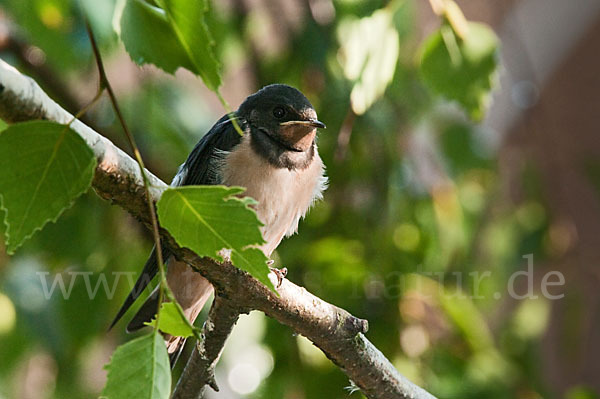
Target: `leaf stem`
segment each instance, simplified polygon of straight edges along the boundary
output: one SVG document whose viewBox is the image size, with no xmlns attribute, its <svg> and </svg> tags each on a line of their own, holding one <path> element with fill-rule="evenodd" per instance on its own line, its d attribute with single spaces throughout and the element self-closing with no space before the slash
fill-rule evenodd
<svg viewBox="0 0 600 399">
<path fill-rule="evenodd" d="M 194 336 L 198 341 L 202 340 L 200 329 L 194 326 L 185 315 L 181 307 L 174 297 L 173 293 L 170 289 L 166 289 L 164 292 L 168 300 L 175 304 L 175 308 L 176 308 L 178 313 L 183 321 L 192 331 Z M 156 326 L 158 326 L 158 315 L 157 313 L 156 322 Z M 160 306 L 159 308 L 159 314 L 160 312 Z"/>
<path fill-rule="evenodd" d="M 464 40 L 468 33 L 469 27 L 468 22 L 458 4 L 453 0 L 428 0 L 434 13 L 450 24 L 454 32 L 460 40 Z"/>
<path fill-rule="evenodd" d="M 80 110 L 73 117 L 73 118 L 65 125 L 70 127 L 72 123 L 76 120 L 81 118 L 86 112 L 96 104 L 101 97 L 103 93 L 103 88 L 99 87 L 93 99 Z"/>
<path fill-rule="evenodd" d="M 235 129 L 240 136 L 243 136 L 244 134 L 241 128 L 237 122 L 237 118 L 228 103 L 222 95 L 219 90 L 215 90 L 218 98 L 225 109 L 229 117 L 229 118 L 232 122 Z"/>
<path fill-rule="evenodd" d="M 463 61 L 459 46 L 457 42 L 457 39 L 453 30 L 450 26 L 444 24 L 440 29 L 441 35 L 449 55 L 452 63 L 455 68 L 459 68 Z"/>
</svg>

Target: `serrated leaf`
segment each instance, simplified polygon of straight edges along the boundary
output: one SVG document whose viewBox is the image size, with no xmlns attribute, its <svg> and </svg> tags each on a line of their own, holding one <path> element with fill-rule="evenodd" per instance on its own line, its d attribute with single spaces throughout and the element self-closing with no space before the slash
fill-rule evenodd
<svg viewBox="0 0 600 399">
<path fill-rule="evenodd" d="M 214 54 L 214 43 L 205 21 L 205 15 L 208 9 L 208 5 L 206 0 L 187 1 L 177 0 L 160 0 L 159 2 L 165 10 L 170 23 L 178 39 L 195 68 L 191 70 L 200 76 L 208 88 L 215 91 L 221 86 L 220 66 Z"/>
<path fill-rule="evenodd" d="M 220 67 L 213 50 L 214 44 L 213 40 L 204 18 L 207 11 L 207 4 L 205 0 L 188 1 L 174 0 L 168 0 L 156 1 L 157 7 L 142 0 L 123 0 L 127 2 L 121 12 L 120 23 L 120 36 L 131 58 L 139 65 L 151 63 L 169 73 L 174 73 L 180 66 L 201 77 L 208 88 L 216 92 L 221 84 Z"/>
<path fill-rule="evenodd" d="M 393 23 L 393 10 L 385 8 L 374 12 L 371 16 L 360 19 L 345 19 L 340 25 L 338 31 L 338 38 L 340 42 L 339 56 L 346 78 L 355 82 L 351 94 L 351 105 L 354 112 L 359 115 L 365 112 L 384 94 L 385 90 L 393 78 L 399 53 L 399 35 Z"/>
<path fill-rule="evenodd" d="M 169 73 L 174 73 L 180 66 L 194 72 L 195 68 L 175 34 L 164 10 L 153 6 L 142 0 L 125 0 L 125 4 L 121 13 L 120 24 L 120 36 L 126 49 L 133 61 L 139 65 L 151 63 Z"/>
<path fill-rule="evenodd" d="M 495 82 L 495 75 L 497 64 L 496 58 L 498 43 L 498 39 L 492 30 L 484 24 L 469 22 L 467 33 L 464 40 L 460 40 L 449 25 L 445 25 L 426 39 L 421 50 L 420 70 L 424 81 L 432 90 L 450 99 L 458 101 L 465 109 L 473 119 L 478 120 L 482 118 L 489 101 L 491 88 Z"/>
<path fill-rule="evenodd" d="M 171 383 L 171 375 L 169 359 L 163 338 L 157 332 L 143 336 L 128 342 L 118 347 L 113 354 L 110 361 L 104 368 L 108 371 L 107 380 L 101 396 L 108 399 L 130 399 L 134 398 L 145 399 L 168 399 L 170 395 Z"/>
<path fill-rule="evenodd" d="M 93 153 L 82 138 L 67 126 L 45 121 L 33 121 L 11 125 L 0 133 L 0 204 L 5 213 L 6 237 L 7 250 L 10 255 L 28 238 L 50 221 L 55 221 L 65 209 L 71 206 L 75 199 L 90 187 L 96 163 Z"/>
<path fill-rule="evenodd" d="M 264 240 L 260 231 L 261 224 L 253 210 L 249 206 L 247 199 L 235 197 L 245 190 L 240 187 L 210 186 L 187 186 L 168 189 L 163 194 L 157 205 L 157 211 L 160 222 L 173 236 L 179 245 L 190 248 L 200 256 L 206 256 L 221 259 L 220 251 L 224 249 L 231 250 L 231 259 L 234 265 L 248 272 L 271 289 L 275 289 L 268 278 L 269 269 L 266 263 L 267 259 L 260 249 L 249 247 L 263 244 Z"/>
<path fill-rule="evenodd" d="M 182 320 L 181 316 L 176 307 L 180 305 L 171 302 L 166 302 L 161 305 L 159 321 L 159 330 L 172 336 L 189 337 L 193 335 L 192 329 Z M 153 319 L 152 322 L 145 324 L 153 326 L 156 324 L 156 319 Z"/>
</svg>

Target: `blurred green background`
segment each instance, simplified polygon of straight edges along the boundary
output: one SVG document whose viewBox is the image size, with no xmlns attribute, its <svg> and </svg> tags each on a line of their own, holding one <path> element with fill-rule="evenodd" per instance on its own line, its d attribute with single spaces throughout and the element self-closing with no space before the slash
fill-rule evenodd
<svg viewBox="0 0 600 399">
<path fill-rule="evenodd" d="M 300 233 L 282 242 L 275 256 L 277 265 L 288 267 L 288 279 L 371 323 L 367 336 L 404 375 L 441 398 L 555 398 L 596 399 L 600 390 L 599 250 L 600 246 L 600 141 L 598 137 L 600 8 L 596 1 L 578 0 L 567 6 L 556 0 L 458 1 L 468 19 L 489 24 L 500 38 L 501 56 L 496 90 L 488 97 L 486 83 L 467 86 L 460 75 L 440 82 L 451 91 L 477 90 L 477 103 L 464 110 L 425 83 L 418 61 L 425 41 L 441 24 L 427 1 L 310 0 L 306 1 L 229 0 L 212 2 L 208 21 L 223 68 L 223 95 L 234 109 L 258 88 L 275 81 L 295 86 L 307 95 L 328 127 L 319 137 L 319 150 L 326 164 L 331 187 L 298 228 Z M 117 345 L 130 339 L 121 323 L 109 333 L 107 328 L 152 247 L 149 232 L 119 208 L 102 201 L 90 190 L 54 224 L 47 225 L 10 258 L 0 244 L 0 398 L 85 398 L 98 396 L 106 380 L 104 365 Z M 149 169 L 168 182 L 203 133 L 224 113 L 218 99 L 193 75 L 180 69 L 173 77 L 151 66 L 138 67 L 131 61 L 113 30 L 115 1 L 82 1 L 98 37 L 108 73 Z M 358 398 L 346 376 L 304 338 L 258 312 L 242 317 L 228 342 L 216 373 L 221 393 L 208 392 L 209 398 Z M 79 8 L 70 0 L 0 0 L 0 57 L 32 77 L 59 103 L 74 113 L 94 96 L 97 84 L 96 70 Z M 104 98 L 83 120 L 127 151 L 126 144 L 108 102 Z M 466 70 L 466 81 L 480 79 L 481 70 Z M 468 116 L 475 117 L 491 102 L 485 118 L 474 123 Z M 61 280 L 69 294 L 67 299 L 57 284 L 52 295 L 45 294 Z"/>
</svg>

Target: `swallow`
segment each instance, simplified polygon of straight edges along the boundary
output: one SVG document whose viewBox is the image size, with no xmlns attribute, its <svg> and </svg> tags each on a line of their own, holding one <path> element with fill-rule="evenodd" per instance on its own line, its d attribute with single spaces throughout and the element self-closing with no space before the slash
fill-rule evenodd
<svg viewBox="0 0 600 399">
<path fill-rule="evenodd" d="M 321 199 L 327 186 L 324 164 L 319 155 L 316 142 L 318 129 L 324 129 L 326 125 L 318 120 L 316 111 L 309 101 L 299 90 L 284 84 L 274 84 L 265 87 L 246 98 L 235 112 L 221 117 L 196 145 L 172 181 L 171 186 L 202 185 L 221 185 L 246 187 L 243 195 L 253 197 L 257 202 L 254 208 L 262 224 L 261 231 L 265 242 L 260 248 L 269 259 L 283 238 L 296 233 L 300 221 L 315 202 Z M 193 323 L 214 290 L 211 284 L 189 265 L 175 259 L 168 245 L 162 244 L 161 249 L 167 268 L 167 282 L 188 319 Z M 154 248 L 133 288 L 111 324 L 110 329 L 116 324 L 148 285 L 158 271 L 156 252 Z M 157 287 L 128 324 L 127 331 L 132 332 L 141 328 L 154 317 L 158 308 L 159 293 Z M 177 358 L 185 342 L 184 338 L 164 335 L 172 365 Z M 235 130 L 234 119 L 242 130 L 243 136 Z"/>
</svg>

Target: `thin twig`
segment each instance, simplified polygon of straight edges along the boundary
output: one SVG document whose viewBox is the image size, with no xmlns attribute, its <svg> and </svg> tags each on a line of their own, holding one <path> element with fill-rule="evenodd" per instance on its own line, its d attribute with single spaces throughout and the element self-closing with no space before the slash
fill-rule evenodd
<svg viewBox="0 0 600 399">
<path fill-rule="evenodd" d="M 81 100 L 74 95 L 73 90 L 69 89 L 67 84 L 45 60 L 42 50 L 32 45 L 23 38 L 19 31 L 17 26 L 14 26 L 7 16 L 0 13 L 0 52 L 6 51 L 11 53 L 18 61 L 27 72 L 32 74 L 50 94 L 56 97 L 59 103 L 63 105 L 68 111 L 75 112 L 82 107 L 83 100 Z M 86 115 L 88 105 L 95 105 L 94 100 L 83 107 L 85 112 L 78 112 L 77 118 L 96 131 L 102 131 L 103 134 L 112 139 L 120 139 L 112 127 L 106 126 L 99 130 L 99 126 L 95 123 L 94 119 Z M 30 54 L 41 54 L 37 59 Z"/>
<path fill-rule="evenodd" d="M 152 233 L 156 250 L 158 267 L 161 279 L 159 293 L 159 298 L 157 311 L 155 328 L 158 328 L 160 312 L 160 307 L 162 303 L 164 286 L 166 286 L 166 276 L 162 254 L 158 224 L 154 204 L 151 198 L 149 190 L 149 183 L 145 171 L 145 167 L 140 153 L 133 136 L 129 130 L 117 102 L 116 97 L 109 82 L 105 71 L 100 52 L 95 39 L 94 35 L 87 17 L 84 17 L 85 26 L 92 48 L 99 75 L 99 86 L 98 90 L 101 91 L 106 88 L 111 103 L 129 143 L 131 149 L 139 166 L 143 180 L 147 203 L 152 225 Z"/>
<path fill-rule="evenodd" d="M 163 295 L 166 295 L 170 301 L 175 302 L 176 300 L 167 283 L 165 268 L 162 254 L 160 238 L 159 227 L 153 200 L 150 194 L 150 186 L 141 154 L 136 144 L 135 139 L 128 128 L 119 106 L 115 95 L 106 74 L 99 49 L 87 17 L 84 18 L 87 32 L 90 40 L 99 74 L 99 94 L 106 88 L 111 103 L 126 136 L 132 151 L 138 164 L 143 180 L 148 210 L 151 221 L 153 238 L 156 250 L 160 281 L 159 297 L 156 318 L 155 329 L 159 328 L 160 308 L 163 301 Z M 193 332 L 196 338 L 201 339 L 198 331 L 187 318 L 180 307 L 175 306 L 183 322 L 187 324 Z"/>
<path fill-rule="evenodd" d="M 104 91 L 99 89 L 96 93 L 93 99 L 79 110 L 76 115 L 74 115 L 72 119 L 67 125 L 70 126 L 75 120 L 79 119 L 90 109 L 98 102 L 101 97 Z"/>
</svg>

